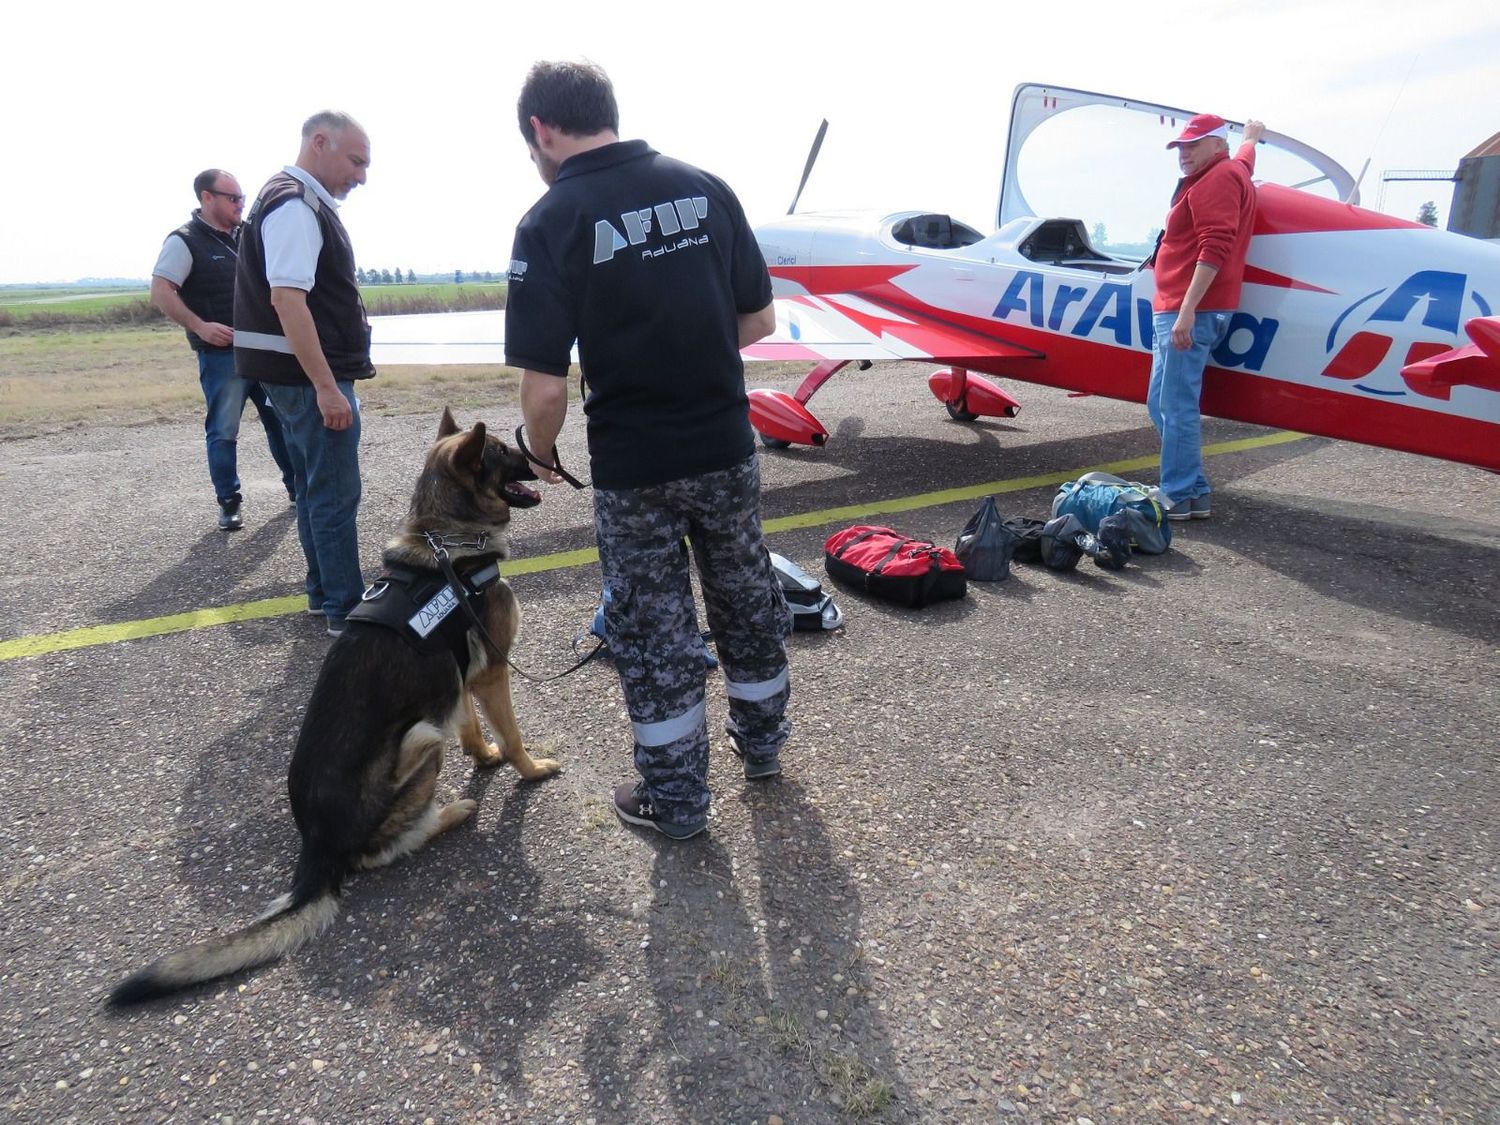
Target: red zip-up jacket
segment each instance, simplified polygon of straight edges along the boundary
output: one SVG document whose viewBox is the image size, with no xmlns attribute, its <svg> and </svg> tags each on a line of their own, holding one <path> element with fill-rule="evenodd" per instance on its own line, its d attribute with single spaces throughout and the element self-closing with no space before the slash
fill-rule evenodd
<svg viewBox="0 0 1500 1125">
<path fill-rule="evenodd" d="M 1243 144 L 1232 158 L 1226 154 L 1195 175 L 1181 180 L 1175 190 L 1153 266 L 1155 278 L 1154 312 L 1179 311 L 1198 261 L 1219 269 L 1196 311 L 1230 311 L 1238 307 L 1245 261 L 1254 225 L 1255 193 L 1251 180 L 1255 163 L 1255 145 Z"/>
</svg>

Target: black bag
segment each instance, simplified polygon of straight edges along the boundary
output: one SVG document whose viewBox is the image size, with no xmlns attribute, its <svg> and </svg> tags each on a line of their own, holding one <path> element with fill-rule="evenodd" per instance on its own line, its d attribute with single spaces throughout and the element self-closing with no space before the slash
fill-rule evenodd
<svg viewBox="0 0 1500 1125">
<path fill-rule="evenodd" d="M 1006 517 L 1003 522 L 1005 527 L 1014 537 L 1012 561 L 1026 563 L 1042 563 L 1041 537 L 1047 521 L 1023 516 Z"/>
<path fill-rule="evenodd" d="M 966 593 L 965 570 L 952 551 L 929 542 L 908 538 L 886 527 L 857 525 L 836 533 L 825 542 L 825 566 L 830 576 L 868 594 L 913 607 L 920 607 L 937 600 L 963 597 Z"/>
<path fill-rule="evenodd" d="M 1084 552 L 1082 539 L 1089 534 L 1076 515 L 1069 514 L 1057 517 L 1047 522 L 1040 537 L 1040 548 L 1041 560 L 1048 568 L 1056 570 L 1070 570 L 1076 567 Z"/>
<path fill-rule="evenodd" d="M 843 622 L 842 614 L 830 596 L 824 592 L 820 583 L 794 562 L 774 552 L 768 552 L 775 576 L 781 588 L 791 614 L 794 631 L 825 631 L 839 628 Z"/>
<path fill-rule="evenodd" d="M 1068 570 L 1075 568 L 1083 555 L 1087 554 L 1100 566 L 1107 569 L 1122 569 L 1130 557 L 1129 532 L 1122 520 L 1116 520 L 1113 515 L 1102 521 L 1099 536 L 1089 532 L 1078 516 L 1071 513 L 1056 517 L 1046 523 L 1039 538 L 1041 561 L 1051 569 Z"/>
<path fill-rule="evenodd" d="M 994 496 L 989 496 L 967 523 L 958 537 L 954 553 L 963 565 L 967 578 L 980 581 L 996 581 L 1008 578 L 1017 537 L 1008 527 L 998 508 Z"/>
</svg>

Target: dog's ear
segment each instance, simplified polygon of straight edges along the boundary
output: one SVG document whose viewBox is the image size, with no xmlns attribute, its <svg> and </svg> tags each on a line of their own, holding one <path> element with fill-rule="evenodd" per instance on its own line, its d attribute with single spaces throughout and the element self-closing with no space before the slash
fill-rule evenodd
<svg viewBox="0 0 1500 1125">
<path fill-rule="evenodd" d="M 459 431 L 459 428 L 452 416 L 450 410 L 445 406 L 440 423 L 437 436 L 440 439 L 448 436 Z"/>
<path fill-rule="evenodd" d="M 480 471 L 486 443 L 486 428 L 484 422 L 476 422 L 460 444 L 454 455 L 454 462 L 456 466 L 477 476 Z"/>
</svg>

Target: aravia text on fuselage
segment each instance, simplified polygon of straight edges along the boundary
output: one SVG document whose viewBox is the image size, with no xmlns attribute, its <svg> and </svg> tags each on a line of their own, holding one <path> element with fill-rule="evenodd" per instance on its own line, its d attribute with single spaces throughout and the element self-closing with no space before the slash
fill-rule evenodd
<svg viewBox="0 0 1500 1125">
<path fill-rule="evenodd" d="M 1134 296 L 1131 285 L 1105 281 L 1096 287 L 1061 283 L 1038 271 L 1020 270 L 1015 273 L 992 313 L 996 319 L 1085 338 L 1106 334 L 1116 346 L 1149 350 L 1154 342 L 1151 300 Z M 1274 318 L 1259 318 L 1242 311 L 1234 312 L 1227 335 L 1212 356 L 1216 366 L 1261 371 L 1280 323 Z"/>
</svg>

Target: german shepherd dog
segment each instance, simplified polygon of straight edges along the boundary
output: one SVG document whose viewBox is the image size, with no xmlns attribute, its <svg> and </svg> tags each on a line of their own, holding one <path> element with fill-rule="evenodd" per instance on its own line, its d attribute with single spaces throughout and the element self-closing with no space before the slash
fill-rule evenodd
<svg viewBox="0 0 1500 1125">
<path fill-rule="evenodd" d="M 421 652 L 394 629 L 351 620 L 327 653 L 310 699 L 290 766 L 287 789 L 302 843 L 290 889 L 248 927 L 162 958 L 126 979 L 111 994 L 110 1003 L 126 1006 L 277 959 L 320 933 L 336 918 L 342 881 L 350 872 L 386 865 L 467 819 L 477 806 L 472 799 L 438 805 L 435 795 L 446 738 L 456 732 L 461 748 L 483 768 L 509 761 L 528 782 L 557 773 L 559 762 L 529 756 L 514 714 L 507 656 L 519 624 L 519 609 L 509 585 L 498 579 L 473 612 L 483 628 L 466 619 L 467 667 L 454 652 Z M 449 551 L 451 565 L 459 574 L 507 555 L 505 532 L 512 508 L 533 507 L 541 497 L 521 481 L 536 479 L 524 456 L 487 432 L 483 422 L 462 433 L 446 408 L 402 527 L 383 552 L 384 566 L 436 570 L 437 546 Z M 500 745 L 485 743 L 474 701 L 478 700 Z"/>
</svg>

